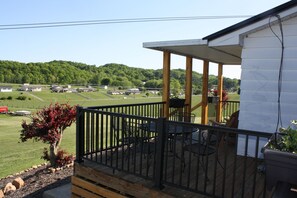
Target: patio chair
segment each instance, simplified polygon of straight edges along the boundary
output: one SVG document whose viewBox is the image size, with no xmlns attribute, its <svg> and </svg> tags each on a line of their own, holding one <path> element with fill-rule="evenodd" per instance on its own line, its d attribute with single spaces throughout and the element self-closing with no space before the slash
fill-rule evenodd
<svg viewBox="0 0 297 198">
<path fill-rule="evenodd" d="M 170 151 L 172 151 L 173 150 L 174 142 L 178 142 L 183 143 L 189 139 L 192 134 L 190 133 L 183 134 L 179 134 L 169 133 L 168 135 L 168 139 Z M 192 114 L 183 114 L 179 116 L 179 120 L 173 120 L 175 121 L 179 121 L 193 123 L 195 122 L 196 115 L 191 113 Z M 180 119 L 181 118 L 183 119 Z"/>
<path fill-rule="evenodd" d="M 218 122 L 213 120 L 210 120 L 210 124 L 213 126 L 219 126 L 233 128 L 238 128 L 239 120 L 238 121 L 239 115 L 239 110 L 231 114 L 231 116 L 227 119 L 225 123 Z M 235 144 L 236 134 L 232 133 L 228 133 L 224 138 L 224 140 L 231 144 Z"/>
<path fill-rule="evenodd" d="M 130 146 L 133 144 L 135 144 L 138 138 L 137 133 L 135 130 L 135 127 L 133 126 L 133 122 L 130 121 L 125 118 L 121 117 L 112 117 L 112 130 L 115 138 L 114 139 L 114 144 L 118 144 L 119 143 L 123 145 L 124 146 Z"/>
<path fill-rule="evenodd" d="M 140 127 L 139 130 L 139 135 L 135 143 L 132 148 L 132 157 L 133 161 L 138 156 L 140 160 L 143 164 L 141 165 L 146 165 L 147 167 L 146 171 L 147 173 L 148 174 L 150 167 L 153 161 L 152 159 L 154 155 L 155 157 L 157 143 L 156 142 L 156 137 L 154 134 L 154 132 L 150 131 L 150 129 L 146 127 Z"/>
<path fill-rule="evenodd" d="M 231 128 L 238 128 L 239 120 L 238 121 L 239 115 L 239 110 L 235 112 L 231 114 L 232 115 L 228 118 L 230 119 L 227 119 L 225 123 L 223 122 L 218 122 L 213 120 L 209 120 L 212 125 L 219 126 L 223 126 Z"/>
<path fill-rule="evenodd" d="M 184 171 L 186 166 L 185 161 L 185 156 L 187 151 L 191 154 L 200 158 L 200 157 L 202 158 L 198 160 L 204 172 L 206 173 L 206 166 L 204 162 L 204 158 L 214 154 L 218 153 L 219 147 L 223 134 L 222 132 L 210 130 L 204 130 L 197 132 L 199 137 L 194 140 L 191 140 L 190 143 L 183 146 L 183 158 L 182 160 Z M 219 160 L 217 159 L 218 164 L 223 168 L 223 167 Z"/>
</svg>

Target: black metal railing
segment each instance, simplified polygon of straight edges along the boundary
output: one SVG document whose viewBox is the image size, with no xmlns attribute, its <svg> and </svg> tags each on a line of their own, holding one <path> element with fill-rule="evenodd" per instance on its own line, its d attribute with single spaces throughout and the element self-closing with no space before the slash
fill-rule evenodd
<svg viewBox="0 0 297 198">
<path fill-rule="evenodd" d="M 132 115 L 133 113 L 124 114 L 124 106 L 119 112 L 118 108 L 108 108 L 113 112 L 109 112 L 106 107 L 94 108 L 84 108 L 78 107 L 77 112 L 77 162 L 82 162 L 87 159 L 104 166 L 110 167 L 114 170 L 123 171 L 145 178 L 154 182 L 156 187 L 161 188 L 164 184 L 210 196 L 221 197 L 265 197 L 266 192 L 265 185 L 265 178 L 259 169 L 263 162 L 260 151 L 262 144 L 272 135 L 267 133 L 195 124 L 188 122 L 169 121 L 165 118 L 154 116 L 144 117 L 146 116 Z M 140 115 L 156 115 L 146 111 L 141 111 Z"/>
<path fill-rule="evenodd" d="M 220 101 L 218 102 L 222 103 L 222 121 L 225 121 L 223 120 L 228 119 L 231 114 L 239 110 L 240 105 L 240 101 Z"/>
<path fill-rule="evenodd" d="M 155 103 L 148 103 L 134 104 L 116 105 L 102 106 L 98 106 L 88 107 L 88 109 L 94 109 L 109 112 L 117 113 L 121 113 L 129 115 L 134 115 L 139 116 L 156 118 L 164 116 L 163 115 L 163 109 L 165 102 L 159 102 Z"/>
</svg>

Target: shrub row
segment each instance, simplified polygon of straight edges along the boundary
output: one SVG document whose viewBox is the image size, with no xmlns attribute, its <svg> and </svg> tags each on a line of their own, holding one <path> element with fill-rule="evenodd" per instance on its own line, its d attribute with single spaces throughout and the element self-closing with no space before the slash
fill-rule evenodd
<svg viewBox="0 0 297 198">
<path fill-rule="evenodd" d="M 0 100 L 12 100 L 13 99 L 12 96 L 7 96 L 9 97 L 1 97 Z M 19 96 L 15 99 L 20 100 L 26 100 L 27 98 L 26 96 Z M 29 99 L 27 100 L 31 100 L 31 98 L 28 98 Z"/>
</svg>

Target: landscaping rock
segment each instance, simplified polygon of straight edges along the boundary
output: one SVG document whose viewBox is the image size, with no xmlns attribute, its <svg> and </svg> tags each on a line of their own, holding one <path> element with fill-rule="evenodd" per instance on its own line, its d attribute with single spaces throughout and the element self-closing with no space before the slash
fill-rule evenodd
<svg viewBox="0 0 297 198">
<path fill-rule="evenodd" d="M 8 182 L 4 188 L 3 193 L 6 194 L 12 191 L 16 191 L 16 187 L 10 182 L 9 183 Z"/>
<path fill-rule="evenodd" d="M 24 186 L 25 184 L 22 178 L 18 177 L 19 178 L 14 179 L 12 183 L 16 188 L 17 189 L 18 189 Z"/>
<path fill-rule="evenodd" d="M 2 189 L 0 189 L 0 198 L 4 198 L 4 191 L 3 193 Z"/>
<path fill-rule="evenodd" d="M 56 169 L 52 167 L 48 168 L 48 170 L 51 174 L 52 173 L 56 172 Z"/>
</svg>

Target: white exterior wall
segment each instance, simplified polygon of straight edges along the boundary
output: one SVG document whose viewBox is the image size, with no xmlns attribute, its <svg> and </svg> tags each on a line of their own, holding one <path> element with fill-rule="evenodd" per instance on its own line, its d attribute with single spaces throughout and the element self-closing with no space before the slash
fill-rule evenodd
<svg viewBox="0 0 297 198">
<path fill-rule="evenodd" d="M 279 40 L 274 36 L 269 27 L 265 29 L 251 34 L 244 38 L 244 44 L 242 52 L 242 63 L 240 116 L 239 128 L 260 131 L 271 132 L 275 132 L 277 120 L 278 78 L 281 54 L 281 45 Z M 283 22 L 284 44 L 285 48 L 284 52 L 283 71 L 282 89 L 281 98 L 281 106 L 283 126 L 287 127 L 292 119 L 297 119 L 297 17 L 295 17 Z M 273 26 L 273 30 L 280 36 L 279 26 Z"/>
<path fill-rule="evenodd" d="M 281 45 L 279 40 L 274 36 L 269 27 L 260 31 L 250 34 L 243 39 L 242 62 L 241 87 L 239 128 L 243 129 L 275 133 L 278 117 L 278 78 L 281 55 Z M 285 47 L 284 54 L 282 84 L 281 101 L 281 116 L 283 124 L 283 127 L 287 127 L 292 119 L 297 119 L 297 17 L 295 17 L 283 22 L 284 44 Z M 242 136 L 239 140 L 239 143 L 242 147 L 237 148 L 240 154 L 246 139 Z M 280 36 L 279 26 L 273 26 L 273 30 Z M 249 140 L 249 147 L 254 144 L 254 140 Z M 254 151 L 250 150 L 249 155 L 254 157 Z M 259 148 L 261 148 L 267 140 L 263 140 L 263 141 Z"/>
</svg>

